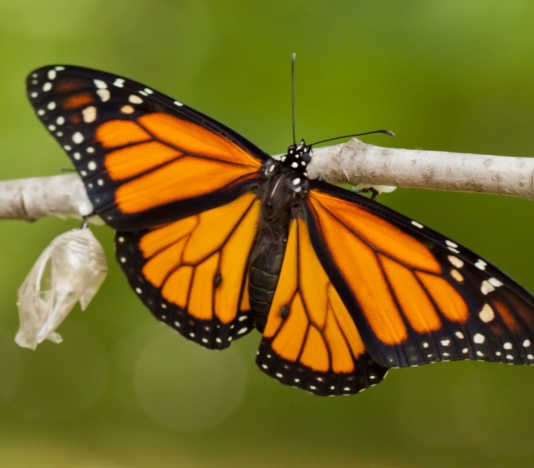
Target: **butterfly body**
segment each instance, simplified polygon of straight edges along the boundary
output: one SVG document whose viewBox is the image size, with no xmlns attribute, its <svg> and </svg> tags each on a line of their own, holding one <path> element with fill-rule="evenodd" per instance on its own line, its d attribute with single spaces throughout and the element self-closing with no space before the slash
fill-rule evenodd
<svg viewBox="0 0 534 468">
<path fill-rule="evenodd" d="M 282 266 L 289 229 L 290 220 L 304 215 L 302 201 L 307 196 L 309 181 L 306 170 L 310 159 L 310 148 L 303 142 L 290 146 L 287 153 L 278 161 L 271 159 L 264 162 L 262 169 L 264 183 L 260 184 L 258 194 L 261 204 L 256 236 L 250 259 L 250 274 L 249 291 L 251 311 L 257 329 L 262 333 L 266 324 Z"/>
<path fill-rule="evenodd" d="M 372 200 L 306 176 L 312 149 L 303 142 L 291 146 L 282 159 L 275 159 L 226 126 L 185 105 L 132 80 L 96 70 L 69 66 L 50 66 L 36 70 L 27 78 L 28 96 L 40 120 L 67 153 L 83 181 L 96 212 L 115 232 L 116 258 L 136 294 L 157 319 L 169 325 L 185 337 L 209 349 L 223 349 L 255 328 L 262 334 L 256 361 L 261 370 L 280 382 L 323 396 L 354 394 L 382 381 L 388 369 L 443 361 L 469 359 L 516 364 L 534 364 L 534 299 L 530 293 L 487 261 L 444 236 Z"/>
</svg>

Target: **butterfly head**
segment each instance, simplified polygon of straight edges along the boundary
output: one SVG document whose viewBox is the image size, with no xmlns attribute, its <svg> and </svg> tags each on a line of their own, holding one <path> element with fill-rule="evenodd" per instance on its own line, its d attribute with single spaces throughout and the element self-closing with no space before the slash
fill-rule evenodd
<svg viewBox="0 0 534 468">
<path fill-rule="evenodd" d="M 279 160 L 271 159 L 264 166 L 264 174 L 269 179 L 276 176 L 277 180 L 282 175 L 287 182 L 293 192 L 300 193 L 305 193 L 308 183 L 307 167 L 311 159 L 311 146 L 307 145 L 303 139 L 300 143 L 291 145 L 288 149 L 287 153 L 282 156 Z"/>
</svg>

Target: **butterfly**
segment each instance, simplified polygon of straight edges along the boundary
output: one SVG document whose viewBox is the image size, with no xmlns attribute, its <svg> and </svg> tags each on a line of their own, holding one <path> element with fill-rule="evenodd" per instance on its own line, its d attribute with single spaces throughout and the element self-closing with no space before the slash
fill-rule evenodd
<svg viewBox="0 0 534 468">
<path fill-rule="evenodd" d="M 134 291 L 156 318 L 207 349 L 224 349 L 256 328 L 262 335 L 256 361 L 260 369 L 278 381 L 321 396 L 354 394 L 379 383 L 390 369 L 443 361 L 471 359 L 516 364 L 534 364 L 534 297 L 514 281 L 474 253 L 425 226 L 359 194 L 307 177 L 313 149 L 303 141 L 291 145 L 281 160 L 273 158 L 233 130 L 187 106 L 135 81 L 100 71 L 71 66 L 48 66 L 32 72 L 27 79 L 28 97 L 42 123 L 66 151 L 82 179 L 96 213 L 115 231 L 116 258 Z"/>
</svg>

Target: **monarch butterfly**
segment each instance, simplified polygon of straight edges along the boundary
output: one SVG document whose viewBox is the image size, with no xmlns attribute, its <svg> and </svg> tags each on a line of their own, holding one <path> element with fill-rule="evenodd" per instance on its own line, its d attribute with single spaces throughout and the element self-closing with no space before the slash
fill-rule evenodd
<svg viewBox="0 0 534 468">
<path fill-rule="evenodd" d="M 471 359 L 517 364 L 534 364 L 534 298 L 513 280 L 474 253 L 426 227 L 370 199 L 307 176 L 312 148 L 303 141 L 292 145 L 278 161 L 232 130 L 187 106 L 132 80 L 95 70 L 70 66 L 48 66 L 31 73 L 27 80 L 28 96 L 40 120 L 66 151 L 84 183 L 96 213 L 116 231 L 116 256 L 131 286 L 152 313 L 187 338 L 209 349 L 223 349 L 255 328 L 263 334 L 256 361 L 260 369 L 278 381 L 322 396 L 353 394 L 381 382 L 389 368 L 419 365 L 439 361 Z"/>
</svg>

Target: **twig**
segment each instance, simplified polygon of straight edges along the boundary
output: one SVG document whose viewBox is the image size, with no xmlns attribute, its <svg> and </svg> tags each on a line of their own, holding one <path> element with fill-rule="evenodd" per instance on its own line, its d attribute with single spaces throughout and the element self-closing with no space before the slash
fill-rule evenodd
<svg viewBox="0 0 534 468">
<path fill-rule="evenodd" d="M 534 158 L 510 157 L 385 148 L 366 144 L 356 139 L 344 144 L 314 149 L 312 162 L 307 170 L 311 179 L 320 177 L 332 183 L 387 185 L 400 187 L 486 193 L 515 196 L 534 201 Z M 0 219 L 20 219 L 33 221 L 45 216 L 70 217 L 80 218 L 92 212 L 92 205 L 88 199 L 82 182 L 77 174 L 49 177 L 22 179 L 0 182 Z"/>
<path fill-rule="evenodd" d="M 465 192 L 474 192 L 514 196 L 534 201 L 534 158 L 511 157 L 443 152 L 385 148 L 366 144 L 356 139 L 345 144 L 315 149 L 313 161 L 308 171 L 310 177 L 315 178 L 319 176 L 332 183 L 389 185 L 406 188 L 418 188 Z"/>
</svg>

